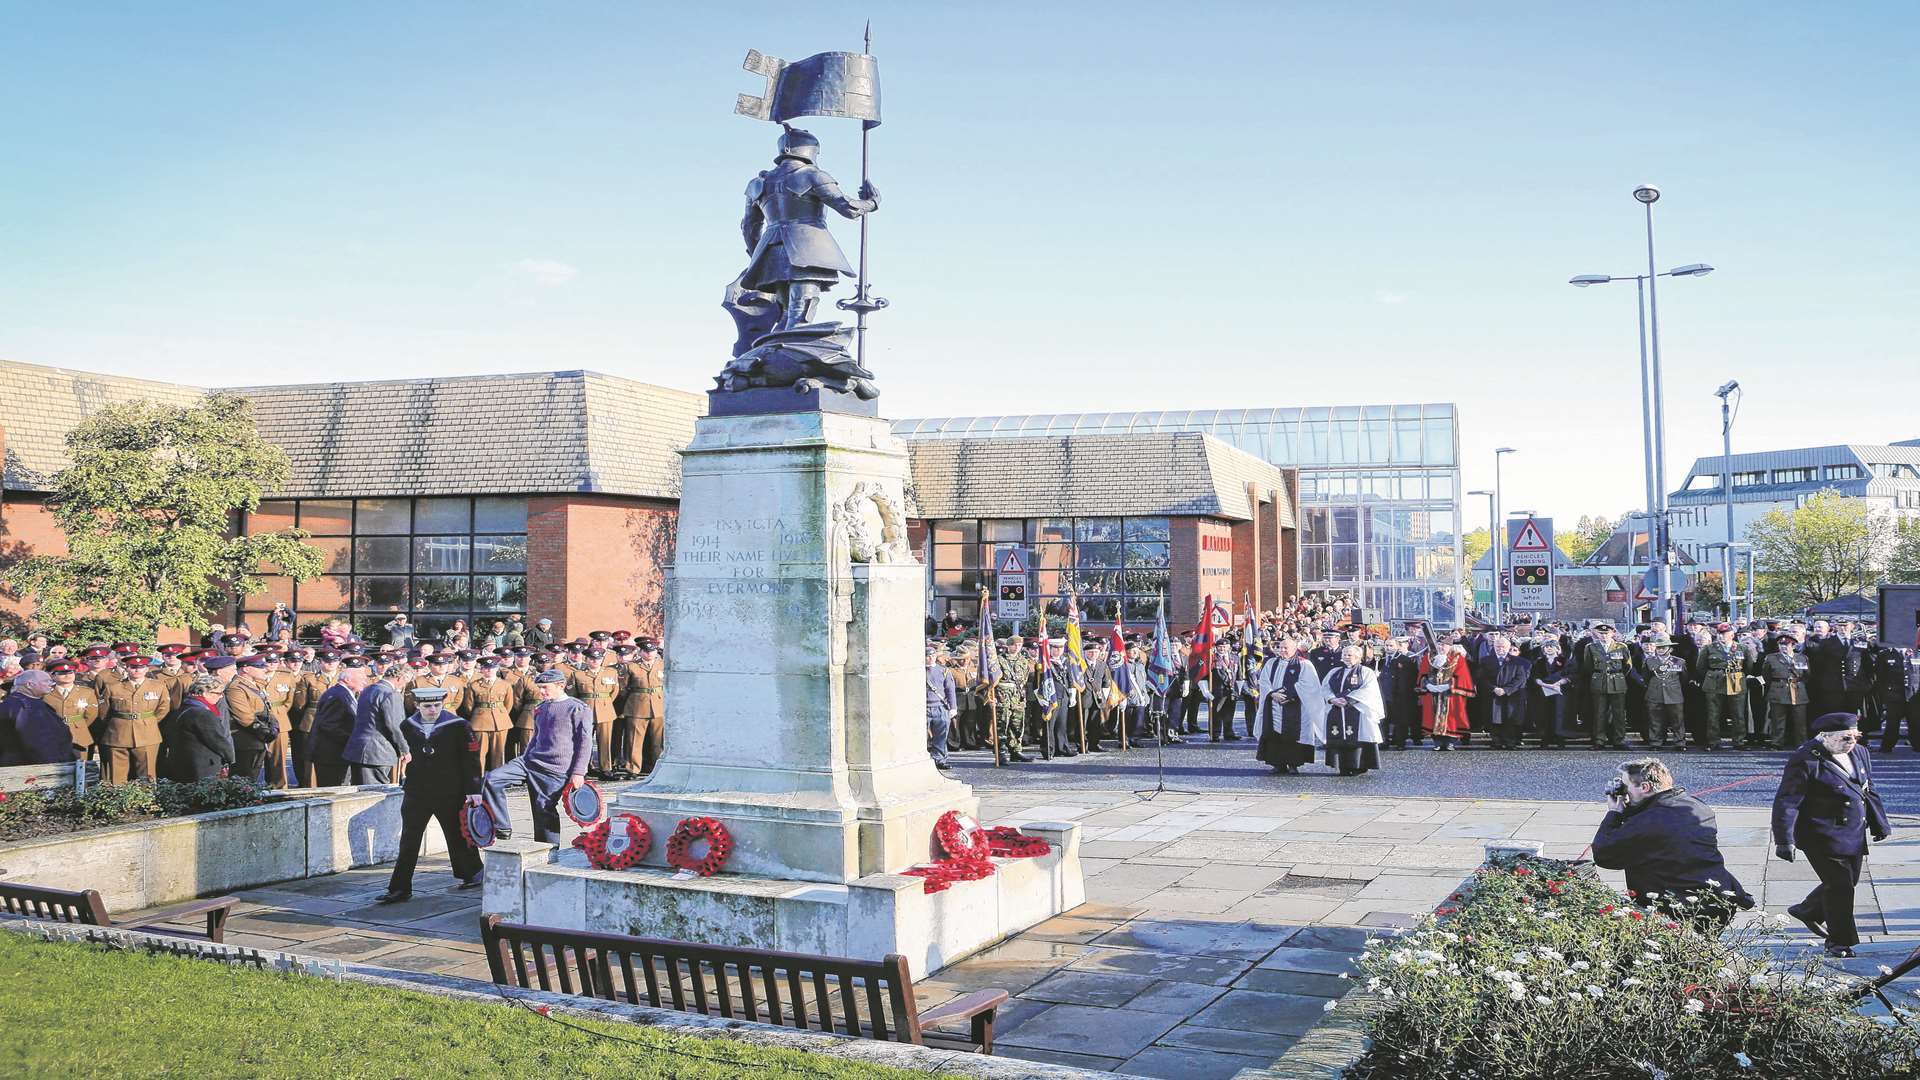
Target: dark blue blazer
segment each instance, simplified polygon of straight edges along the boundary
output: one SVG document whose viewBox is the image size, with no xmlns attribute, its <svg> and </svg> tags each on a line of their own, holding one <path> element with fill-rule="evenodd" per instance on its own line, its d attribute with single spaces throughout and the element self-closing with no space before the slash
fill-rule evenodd
<svg viewBox="0 0 1920 1080">
<path fill-rule="evenodd" d="M 1835 857 L 1861 856 L 1867 852 L 1867 836 L 1870 832 L 1876 840 L 1885 839 L 1892 830 L 1879 795 L 1872 783 L 1870 755 L 1864 746 L 1857 745 L 1849 752 L 1855 775 L 1849 778 L 1816 737 L 1795 750 L 1787 761 L 1773 804 L 1772 827 L 1775 846 L 1794 846 L 1811 854 Z"/>
</svg>

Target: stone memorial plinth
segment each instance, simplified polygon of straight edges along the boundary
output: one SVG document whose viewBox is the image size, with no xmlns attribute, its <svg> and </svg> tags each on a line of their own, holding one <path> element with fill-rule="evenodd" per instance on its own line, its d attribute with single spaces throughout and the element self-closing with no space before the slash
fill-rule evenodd
<svg viewBox="0 0 1920 1080">
<path fill-rule="evenodd" d="M 908 550 L 905 534 L 906 451 L 881 418 L 809 411 L 703 417 L 683 454 L 683 488 L 667 614 L 667 729 L 663 755 L 647 783 L 618 797 L 613 810 L 645 820 L 655 839 L 642 867 L 665 868 L 666 839 L 686 817 L 715 817 L 735 840 L 724 874 L 703 881 L 657 871 L 596 871 L 571 853 L 557 859 L 489 851 L 486 908 L 542 924 L 875 958 L 901 951 L 924 973 L 1082 901 L 1077 829 L 1061 825 L 1049 858 L 1009 861 L 997 877 L 930 894 L 897 871 L 938 857 L 933 825 L 946 810 L 977 814 L 971 789 L 936 770 L 926 750 L 923 641 L 925 571 Z"/>
</svg>

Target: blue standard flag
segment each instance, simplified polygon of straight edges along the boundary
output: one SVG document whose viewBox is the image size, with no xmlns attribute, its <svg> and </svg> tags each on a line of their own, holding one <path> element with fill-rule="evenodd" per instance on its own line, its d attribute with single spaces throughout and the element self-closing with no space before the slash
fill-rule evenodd
<svg viewBox="0 0 1920 1080">
<path fill-rule="evenodd" d="M 1158 606 L 1154 636 L 1148 660 L 1148 671 L 1149 681 L 1157 695 L 1164 695 L 1167 691 L 1171 680 L 1178 669 L 1167 628 L 1165 609 L 1165 595 L 1161 594 Z"/>
</svg>

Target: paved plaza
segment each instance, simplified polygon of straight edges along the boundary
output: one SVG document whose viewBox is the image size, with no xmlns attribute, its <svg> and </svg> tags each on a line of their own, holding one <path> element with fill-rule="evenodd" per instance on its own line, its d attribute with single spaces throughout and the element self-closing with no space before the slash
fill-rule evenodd
<svg viewBox="0 0 1920 1080">
<path fill-rule="evenodd" d="M 990 823 L 1069 820 L 1081 822 L 1088 903 L 934 975 L 917 985 L 922 1008 L 980 987 L 1001 987 L 1014 996 L 1000 1015 L 998 1054 L 1154 1077 L 1225 1077 L 1275 1060 L 1354 983 L 1344 978 L 1367 935 L 1409 925 L 1445 897 L 1481 862 L 1488 840 L 1539 840 L 1550 857 L 1581 858 L 1603 809 L 1595 802 L 1406 798 L 1300 792 L 1162 794 L 1148 800 L 1120 790 L 981 791 L 983 817 Z M 482 980 L 489 978 L 478 935 L 479 893 L 455 891 L 444 857 L 423 859 L 412 901 L 375 906 L 390 871 L 382 866 L 244 892 L 228 935 L 236 944 Z M 1864 975 L 1920 943 L 1920 828 L 1875 848 L 1859 889 L 1862 955 L 1845 966 Z M 1730 867 L 1770 911 L 1781 912 L 1812 886 L 1806 862 L 1773 860 L 1764 807 L 1720 807 L 1721 838 Z M 1798 927 L 1778 938 L 1783 952 L 1797 956 L 1818 943 Z"/>
</svg>

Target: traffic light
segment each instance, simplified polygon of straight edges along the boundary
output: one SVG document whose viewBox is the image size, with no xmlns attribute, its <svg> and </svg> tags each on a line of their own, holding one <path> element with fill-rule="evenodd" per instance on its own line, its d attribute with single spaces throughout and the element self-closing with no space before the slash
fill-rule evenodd
<svg viewBox="0 0 1920 1080">
<path fill-rule="evenodd" d="M 999 597 L 1000 601 L 1024 601 L 1026 586 L 1018 584 L 1004 584 L 1000 586 Z"/>
</svg>

